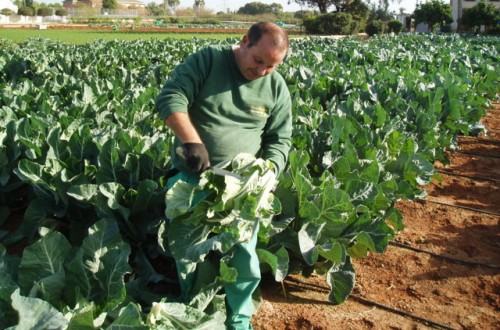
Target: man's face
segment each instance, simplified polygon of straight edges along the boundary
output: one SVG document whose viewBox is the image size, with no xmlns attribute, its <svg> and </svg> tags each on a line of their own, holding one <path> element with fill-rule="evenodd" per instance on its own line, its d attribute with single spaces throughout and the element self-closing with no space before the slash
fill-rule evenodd
<svg viewBox="0 0 500 330">
<path fill-rule="evenodd" d="M 272 38 L 265 33 L 258 42 L 257 44 L 250 47 L 248 37 L 244 36 L 240 44 L 240 48 L 236 54 L 236 60 L 239 70 L 246 79 L 250 80 L 254 80 L 270 74 L 278 65 L 282 61 L 286 54 L 286 50 L 279 50 L 274 46 Z"/>
</svg>

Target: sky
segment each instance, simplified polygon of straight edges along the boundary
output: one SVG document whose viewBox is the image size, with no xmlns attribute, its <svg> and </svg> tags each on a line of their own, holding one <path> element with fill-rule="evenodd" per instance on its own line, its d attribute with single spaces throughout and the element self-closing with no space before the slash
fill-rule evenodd
<svg viewBox="0 0 500 330">
<path fill-rule="evenodd" d="M 268 4 L 274 3 L 278 3 L 282 5 L 285 12 L 292 12 L 296 11 L 301 10 L 300 5 L 293 0 L 205 0 L 205 7 L 214 10 L 215 12 L 220 11 L 226 11 L 228 9 L 232 11 L 236 11 L 247 3 L 252 2 L 260 2 Z M 411 13 L 414 11 L 416 2 L 418 0 L 396 0 L 391 2 L 401 1 L 398 3 L 394 3 L 390 5 L 389 10 L 399 13 L 399 8 L 404 7 L 406 13 Z M 194 0 L 181 0 L 181 4 L 180 7 L 192 7 Z M 318 9 L 316 8 L 308 8 L 304 6 L 301 8 L 305 10 L 310 9 Z M 142 0 L 147 3 L 151 0 Z M 156 2 L 160 2 L 160 0 L 153 0 Z"/>
<path fill-rule="evenodd" d="M 231 11 L 236 11 L 247 3 L 252 2 L 260 2 L 269 4 L 274 3 L 278 3 L 282 5 L 285 12 L 292 12 L 300 10 L 302 7 L 293 0 L 205 0 L 206 8 L 211 9 L 215 12 L 222 11 L 227 11 L 228 8 Z M 418 0 L 393 0 L 388 10 L 399 13 L 399 8 L 405 8 L 405 13 L 411 13 L 415 10 L 415 5 Z M 181 0 L 181 4 L 180 7 L 192 7 L 194 3 L 194 0 Z M 47 3 L 53 3 L 62 2 L 62 0 L 39 0 L 36 2 Z M 163 0 L 142 0 L 146 3 L 152 2 L 161 3 Z M 310 8 L 303 6 L 302 9 L 306 10 L 309 9 L 318 9 L 316 8 Z M 394 3 L 398 1 L 401 3 Z"/>
<path fill-rule="evenodd" d="M 269 4 L 274 3 L 278 3 L 282 5 L 285 12 L 289 11 L 291 12 L 301 10 L 300 5 L 293 0 L 205 0 L 205 7 L 212 9 L 217 9 L 214 11 L 226 11 L 222 8 L 228 8 L 232 11 L 236 11 L 247 3 L 256 1 Z M 400 5 L 396 3 L 390 5 L 390 10 L 395 11 L 399 13 L 399 8 L 403 7 L 407 13 L 411 13 L 415 9 L 415 5 L 417 0 L 397 0 L 395 1 L 401 1 Z M 193 0 L 181 0 L 181 6 L 186 7 L 191 7 L 194 2 Z M 308 8 L 304 6 L 301 8 L 305 10 L 310 9 L 318 9 L 316 8 Z"/>
</svg>

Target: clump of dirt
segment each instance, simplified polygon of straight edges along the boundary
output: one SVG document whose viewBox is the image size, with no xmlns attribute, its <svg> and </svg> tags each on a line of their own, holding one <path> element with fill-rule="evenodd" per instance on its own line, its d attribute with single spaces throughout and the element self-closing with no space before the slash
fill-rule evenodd
<svg viewBox="0 0 500 330">
<path fill-rule="evenodd" d="M 500 263 L 500 104 L 495 104 L 482 121 L 489 132 L 478 137 L 459 137 L 459 151 L 450 154 L 450 166 L 436 165 L 443 179 L 441 183 L 435 181 L 425 187 L 428 197 L 423 201 L 402 201 L 397 204 L 404 217 L 405 228 L 388 247 L 384 254 L 373 254 L 366 258 L 353 261 L 356 271 L 356 283 L 353 293 L 345 303 L 337 306 L 327 303 L 329 289 L 323 276 L 314 275 L 308 279 L 297 275 L 289 276 L 282 284 L 264 279 L 260 289 L 264 300 L 253 319 L 255 330 L 297 329 L 500 329 Z"/>
</svg>

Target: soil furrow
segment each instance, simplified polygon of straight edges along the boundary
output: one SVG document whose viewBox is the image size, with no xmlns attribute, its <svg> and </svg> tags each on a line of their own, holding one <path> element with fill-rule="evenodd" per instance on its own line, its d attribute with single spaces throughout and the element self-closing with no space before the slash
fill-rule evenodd
<svg viewBox="0 0 500 330">
<path fill-rule="evenodd" d="M 285 294 L 280 283 L 264 278 L 261 287 L 263 301 L 253 321 L 255 330 L 281 329 L 437 329 L 441 327 L 449 329 L 500 329 L 500 271 L 497 266 L 500 259 L 500 218 L 493 214 L 500 214 L 500 164 L 497 158 L 500 153 L 500 111 L 492 110 L 482 120 L 488 133 L 475 138 L 459 137 L 459 151 L 477 154 L 450 153 L 450 166 L 437 166 L 443 179 L 441 183 L 433 182 L 424 187 L 430 199 L 447 204 L 443 205 L 426 201 L 400 201 L 397 205 L 404 217 L 405 229 L 396 235 L 395 244 L 390 244 L 383 254 L 371 254 L 366 258 L 355 260 L 356 280 L 353 296 L 344 303 L 336 306 L 327 303 L 328 289 L 324 276 L 316 275 L 306 278 L 299 275 L 290 275 L 284 282 Z M 425 253 L 396 246 L 403 244 L 431 253 Z M 417 317 L 402 316 L 401 311 Z M 500 104 L 496 103 L 492 108 L 500 110 Z M 461 263 L 455 260 L 469 261 Z"/>
</svg>

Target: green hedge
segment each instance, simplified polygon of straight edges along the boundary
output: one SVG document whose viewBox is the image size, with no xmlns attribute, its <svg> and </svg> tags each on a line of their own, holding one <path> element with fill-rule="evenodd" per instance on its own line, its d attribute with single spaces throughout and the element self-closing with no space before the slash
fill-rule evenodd
<svg viewBox="0 0 500 330">
<path fill-rule="evenodd" d="M 304 19 L 304 25 L 307 33 L 314 34 L 322 34 L 345 35 L 353 34 L 357 30 L 358 23 L 354 21 L 352 15 L 347 13 L 329 13 L 321 15 L 314 17 L 309 17 Z"/>
</svg>

